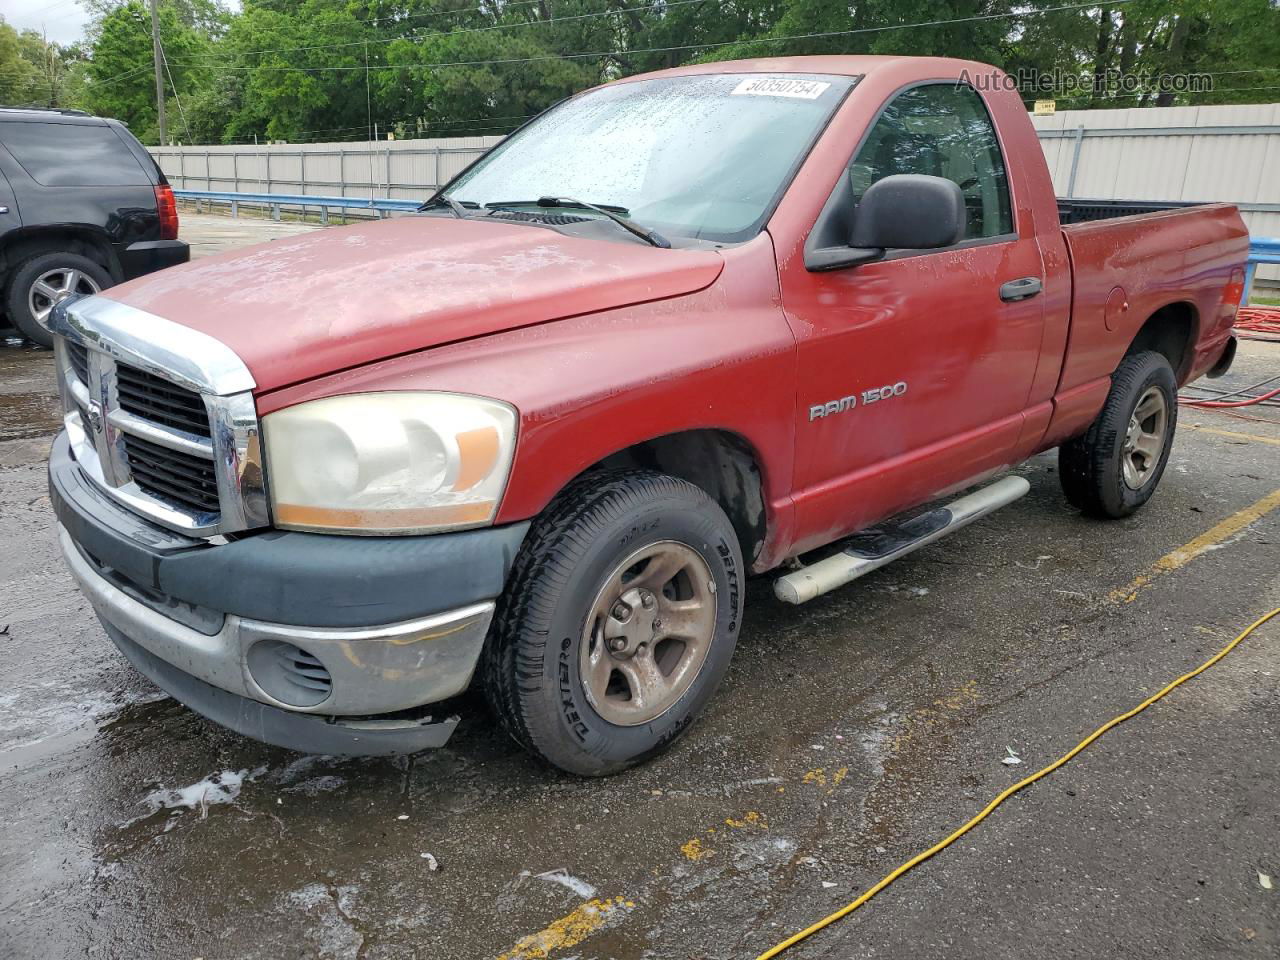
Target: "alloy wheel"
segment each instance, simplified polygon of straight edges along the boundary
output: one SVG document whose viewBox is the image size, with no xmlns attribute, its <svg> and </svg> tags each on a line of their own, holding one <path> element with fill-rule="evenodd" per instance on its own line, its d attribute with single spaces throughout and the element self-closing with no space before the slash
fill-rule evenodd
<svg viewBox="0 0 1280 960">
<path fill-rule="evenodd" d="M 688 545 L 675 541 L 663 541 L 641 548 L 622 561 L 607 578 L 587 618 L 580 650 L 580 673 L 586 696 L 601 718 L 616 725 L 633 726 L 650 722 L 669 710 L 691 686 L 705 662 L 715 634 L 716 606 L 714 579 L 705 560 Z"/>
<path fill-rule="evenodd" d="M 100 292 L 100 287 L 92 278 L 77 269 L 71 268 L 55 268 L 41 274 L 32 285 L 28 295 L 30 312 L 41 327 L 48 329 L 49 316 L 56 305 L 74 295 L 81 294 L 95 294 Z"/>
<path fill-rule="evenodd" d="M 1130 418 L 1122 450 L 1123 477 L 1129 489 L 1139 490 L 1151 477 L 1159 464 L 1166 440 L 1169 410 L 1164 393 L 1158 386 L 1151 386 L 1143 393 Z"/>
</svg>

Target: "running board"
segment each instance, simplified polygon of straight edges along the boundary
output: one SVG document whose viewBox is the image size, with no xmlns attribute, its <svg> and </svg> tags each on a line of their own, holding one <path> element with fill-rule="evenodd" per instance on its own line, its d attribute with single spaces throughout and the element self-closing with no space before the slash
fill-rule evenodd
<svg viewBox="0 0 1280 960">
<path fill-rule="evenodd" d="M 773 585 L 778 599 L 791 604 L 800 604 L 846 584 L 947 535 L 1024 496 L 1030 489 L 1029 481 L 1019 476 L 1009 476 L 949 504 L 900 523 L 890 521 L 847 538 L 841 551 L 816 563 L 779 577 Z"/>
</svg>

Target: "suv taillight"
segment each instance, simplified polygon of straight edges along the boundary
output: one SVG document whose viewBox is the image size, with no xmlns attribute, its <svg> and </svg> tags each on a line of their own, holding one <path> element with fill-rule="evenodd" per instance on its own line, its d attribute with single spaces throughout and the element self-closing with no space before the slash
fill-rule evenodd
<svg viewBox="0 0 1280 960">
<path fill-rule="evenodd" d="M 154 190 L 160 224 L 161 240 L 174 240 L 178 238 L 179 224 L 175 197 L 171 186 L 167 184 L 158 184 Z"/>
</svg>

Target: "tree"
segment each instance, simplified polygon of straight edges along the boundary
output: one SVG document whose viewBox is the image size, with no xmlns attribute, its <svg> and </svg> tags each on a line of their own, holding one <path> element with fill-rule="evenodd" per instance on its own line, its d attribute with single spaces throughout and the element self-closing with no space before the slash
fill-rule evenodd
<svg viewBox="0 0 1280 960">
<path fill-rule="evenodd" d="M 165 82 L 175 100 L 174 134 L 207 143 L 264 139 L 366 139 L 372 126 L 402 134 L 502 133 L 566 95 L 598 82 L 695 61 L 806 54 L 896 54 L 956 56 L 995 63 L 1020 76 L 1045 78 L 1046 87 L 1030 86 L 1024 98 L 1055 96 L 1065 108 L 1273 101 L 1280 86 L 1280 4 L 1275 0 L 1105 0 L 1092 8 L 1046 3 L 1038 9 L 1022 0 L 328 0 L 246 0 L 232 13 L 218 0 L 161 0 L 161 36 L 168 66 Z M 149 33 L 142 0 L 82 0 L 95 14 L 84 56 L 63 50 L 54 63 L 30 53 L 8 54 L 0 34 L 0 85 L 5 97 L 65 102 L 71 96 L 90 109 L 127 120 L 144 138 L 154 137 L 154 98 Z M 1122 74 L 1154 78 L 1167 74 L 1210 74 L 1214 90 L 1147 87 L 1127 90 L 1114 82 Z M 28 67 L 44 73 L 37 94 Z M 40 52 L 24 36 L 21 50 Z"/>
<path fill-rule="evenodd" d="M 21 57 L 33 67 L 28 98 L 33 104 L 57 108 L 70 106 L 72 76 L 76 64 L 83 60 L 83 55 L 78 44 L 64 46 L 48 40 L 34 30 L 26 30 L 21 33 L 18 39 Z"/>
<path fill-rule="evenodd" d="M 494 32 L 438 35 L 416 43 L 403 38 L 395 41 L 385 50 L 387 63 L 399 69 L 383 71 L 377 76 L 378 104 L 384 113 L 414 124 L 414 132 L 422 131 L 429 136 L 459 136 L 500 132 L 516 127 L 523 119 L 599 80 L 589 63 L 561 58 L 537 41 L 525 36 L 509 36 Z M 491 120 L 489 127 L 478 121 Z"/>
<path fill-rule="evenodd" d="M 91 112 L 120 119 L 144 142 L 156 143 L 158 136 L 149 12 L 139 0 L 130 0 L 106 13 L 101 19 L 79 96 L 81 105 Z M 182 22 L 174 5 L 160 6 L 159 21 L 165 61 L 164 79 L 169 95 L 174 97 L 179 107 L 171 127 L 176 138 L 183 135 L 181 96 L 195 92 L 206 81 L 210 39 Z"/>
<path fill-rule="evenodd" d="M 18 33 L 0 17 L 0 104 L 17 105 L 27 105 L 35 92 L 36 73 L 35 68 L 22 56 L 22 46 Z"/>
</svg>

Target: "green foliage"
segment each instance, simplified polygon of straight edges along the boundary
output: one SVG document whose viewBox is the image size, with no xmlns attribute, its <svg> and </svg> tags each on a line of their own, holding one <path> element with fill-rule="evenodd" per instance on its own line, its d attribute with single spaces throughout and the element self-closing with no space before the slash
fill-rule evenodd
<svg viewBox="0 0 1280 960">
<path fill-rule="evenodd" d="M 1273 0 L 1147 0 L 1041 13 L 1023 0 L 467 0 L 247 0 L 233 13 L 216 0 L 160 0 L 160 31 L 171 78 L 166 75 L 171 137 L 189 142 L 367 139 L 373 126 L 404 136 L 502 133 L 569 93 L 622 76 L 702 60 L 813 54 L 884 54 L 962 56 L 1033 76 L 1065 72 L 1091 81 L 1082 89 L 1058 89 L 1062 108 L 1274 101 L 1280 91 L 1280 6 Z M 87 109 L 125 119 L 144 140 L 156 138 L 149 16 L 143 0 L 84 0 L 95 15 L 84 60 L 76 49 L 56 53 L 60 80 L 25 51 L 29 42 L 0 26 L 0 99 L 73 97 Z M 1115 72 L 1146 74 L 1213 73 L 1214 92 L 1117 91 L 1091 84 Z M 1064 6 L 1061 0 L 1041 0 L 1040 8 Z"/>
<path fill-rule="evenodd" d="M 154 143 L 158 140 L 157 118 L 149 12 L 140 0 L 130 0 L 106 12 L 99 23 L 79 97 L 80 105 L 90 112 L 123 120 L 143 142 Z M 213 77 L 206 60 L 215 41 L 209 34 L 183 23 L 176 6 L 168 4 L 159 8 L 159 23 L 167 62 L 166 87 L 188 94 L 209 83 Z M 180 100 L 170 94 L 170 135 L 172 139 L 186 139 L 181 117 L 183 112 Z"/>
<path fill-rule="evenodd" d="M 56 108 L 70 106 L 76 97 L 80 73 L 84 63 L 83 53 L 78 43 L 67 46 L 48 41 L 40 34 L 32 30 L 24 30 L 19 37 L 19 45 L 22 58 L 30 64 L 33 70 L 26 99 L 31 105 Z"/>
<path fill-rule="evenodd" d="M 37 78 L 36 68 L 23 56 L 23 48 L 19 35 L 15 29 L 0 19 L 0 104 L 17 105 L 26 104 L 32 95 Z"/>
</svg>

